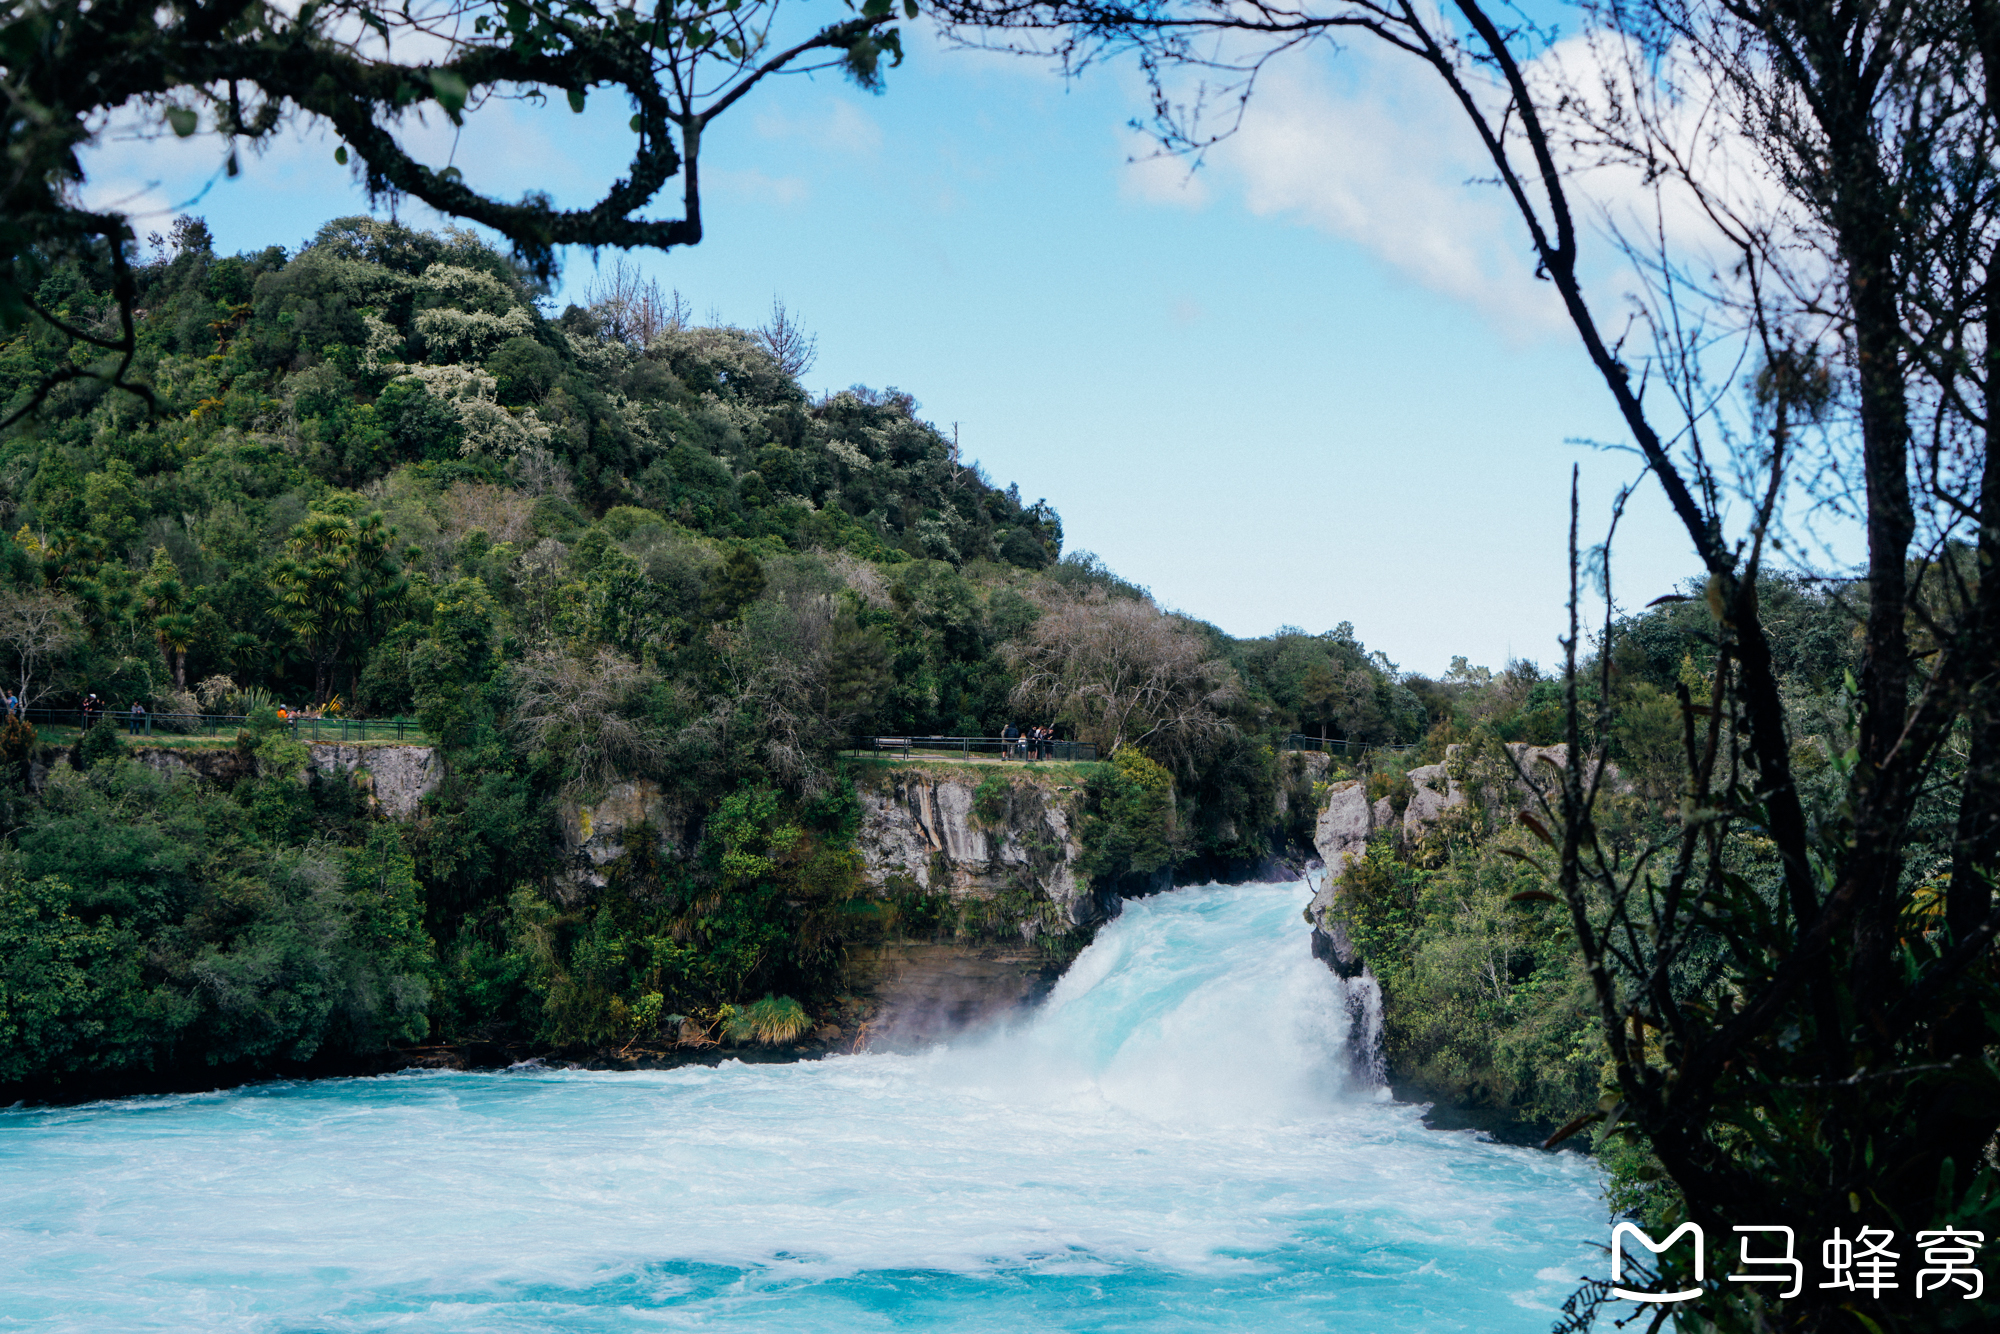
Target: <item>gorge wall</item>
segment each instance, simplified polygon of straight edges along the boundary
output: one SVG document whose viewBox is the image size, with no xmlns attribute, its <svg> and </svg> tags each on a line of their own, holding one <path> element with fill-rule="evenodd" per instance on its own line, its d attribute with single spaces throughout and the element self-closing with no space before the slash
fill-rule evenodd
<svg viewBox="0 0 2000 1334">
<path fill-rule="evenodd" d="M 417 819 L 422 800 L 441 781 L 444 771 L 433 746 L 387 742 L 355 743 L 308 742 L 304 781 L 344 776 L 365 794 L 370 806 L 392 820 L 407 822 Z M 225 786 L 256 773 L 256 756 L 234 748 L 206 748 L 134 745 L 129 750 L 130 757 L 165 775 L 186 775 Z"/>
<path fill-rule="evenodd" d="M 1043 995 L 1096 925 L 1117 915 L 1121 901 L 1115 892 L 1094 891 L 1077 867 L 1083 851 L 1076 833 L 1082 790 L 1069 770 L 1022 765 L 925 764 L 866 767 L 855 777 L 861 822 L 855 840 L 864 892 L 888 923 L 919 909 L 937 928 L 925 938 L 892 929 L 849 944 L 845 985 L 854 1003 L 842 1007 L 869 1047 L 917 1047 L 1015 1010 Z M 557 891 L 572 902 L 605 885 L 608 865 L 626 854 L 642 828 L 664 858 L 688 855 L 689 822 L 661 786 L 650 779 L 615 782 L 593 801 L 567 800 L 557 811 L 567 863 Z"/>
<path fill-rule="evenodd" d="M 1307 912 L 1314 952 L 1344 978 L 1364 973 L 1366 962 L 1354 947 L 1341 915 L 1342 883 L 1350 864 L 1364 856 L 1370 841 L 1381 835 L 1392 835 L 1401 847 L 1413 847 L 1451 812 L 1476 800 L 1489 814 L 1510 803 L 1525 806 L 1532 796 L 1529 785 L 1546 792 L 1569 762 L 1567 745 L 1537 747 L 1515 742 L 1506 746 L 1510 763 L 1503 766 L 1492 758 L 1475 761 L 1466 746 L 1447 746 L 1445 761 L 1407 771 L 1407 789 L 1371 800 L 1363 780 L 1338 781 L 1328 788 L 1315 825 L 1314 844 L 1326 872 Z"/>
</svg>

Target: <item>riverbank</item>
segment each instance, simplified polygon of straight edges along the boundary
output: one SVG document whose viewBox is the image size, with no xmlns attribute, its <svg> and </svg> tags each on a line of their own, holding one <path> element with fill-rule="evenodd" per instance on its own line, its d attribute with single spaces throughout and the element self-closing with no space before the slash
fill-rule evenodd
<svg viewBox="0 0 2000 1334">
<path fill-rule="evenodd" d="M 409 1070 L 489 1071 L 536 1063 L 552 1068 L 601 1071 L 666 1070 L 690 1066 L 716 1066 L 731 1059 L 748 1064 L 777 1064 L 852 1053 L 854 1039 L 809 1039 L 779 1046 L 724 1046 L 682 1047 L 675 1044 L 639 1043 L 616 1049 L 567 1049 L 524 1041 L 475 1039 L 450 1043 L 426 1043 L 363 1054 L 332 1054 L 297 1063 L 283 1061 L 155 1071 L 119 1071 L 101 1076 L 77 1075 L 58 1082 L 0 1085 L 0 1108 L 76 1105 L 130 1097 L 216 1092 L 263 1085 L 387 1075 Z"/>
</svg>

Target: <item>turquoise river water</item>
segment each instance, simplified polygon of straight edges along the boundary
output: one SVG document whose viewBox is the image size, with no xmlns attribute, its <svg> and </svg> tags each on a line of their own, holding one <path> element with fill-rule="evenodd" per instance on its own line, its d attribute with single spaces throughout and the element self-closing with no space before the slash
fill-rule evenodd
<svg viewBox="0 0 2000 1334">
<path fill-rule="evenodd" d="M 1012 1028 L 920 1053 L 631 1074 L 524 1067 L 497 1073 L 415 1073 L 0 1112 L 0 1328 L 60 1331 L 644 1331 L 1258 1331 L 1544 1331 L 1578 1276 L 1601 1270 L 1605 1215 L 1587 1162 L 1424 1128 L 1417 1109 L 1392 1102 L 1350 1059 L 1345 985 L 1309 956 L 1299 918 L 1305 885 L 1184 889 L 1127 905 L 1038 1008 Z"/>
</svg>

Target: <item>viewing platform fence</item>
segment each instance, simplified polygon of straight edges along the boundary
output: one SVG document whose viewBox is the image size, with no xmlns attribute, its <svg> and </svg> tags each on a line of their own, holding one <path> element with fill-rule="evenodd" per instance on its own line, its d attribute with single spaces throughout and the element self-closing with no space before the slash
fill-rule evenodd
<svg viewBox="0 0 2000 1334">
<path fill-rule="evenodd" d="M 871 755 L 894 754 L 907 758 L 922 756 L 965 759 L 986 758 L 1027 762 L 1036 755 L 1033 742 L 996 737 L 905 736 L 869 736 L 856 738 L 844 754 Z M 1096 744 L 1073 741 L 1056 740 L 1041 743 L 1041 758 L 1070 761 L 1094 761 L 1099 758 Z"/>
<path fill-rule="evenodd" d="M 89 726 L 106 718 L 125 735 L 166 739 L 178 737 L 232 740 L 249 719 L 244 715 L 157 713 L 132 714 L 128 710 L 108 709 L 87 714 Z M 293 717 L 282 724 L 295 738 L 309 742 L 426 742 L 428 738 L 417 721 L 401 718 L 382 719 Z M 39 729 L 80 729 L 86 725 L 86 716 L 80 708 L 55 709 L 35 707 L 20 712 Z"/>
</svg>

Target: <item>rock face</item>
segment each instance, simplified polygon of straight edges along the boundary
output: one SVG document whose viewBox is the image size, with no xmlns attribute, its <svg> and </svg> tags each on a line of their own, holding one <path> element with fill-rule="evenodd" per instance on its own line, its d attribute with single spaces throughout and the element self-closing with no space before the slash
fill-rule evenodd
<svg viewBox="0 0 2000 1334">
<path fill-rule="evenodd" d="M 1354 950 L 1338 912 L 1341 882 L 1349 864 L 1363 853 L 1369 840 L 1382 830 L 1394 828 L 1400 845 L 1410 847 L 1420 840 L 1450 811 L 1474 797 L 1462 746 L 1451 745 L 1443 763 L 1412 769 L 1405 775 L 1411 785 L 1408 800 L 1399 818 L 1387 796 L 1370 805 L 1361 784 L 1353 781 L 1333 785 L 1315 828 L 1315 846 L 1325 866 L 1325 877 L 1307 911 L 1314 928 L 1313 950 L 1344 976 L 1353 976 L 1365 967 Z M 1489 781 L 1478 789 L 1484 801 L 1525 806 L 1532 795 L 1520 775 L 1546 792 L 1569 762 L 1567 745 L 1536 747 L 1514 742 L 1506 747 L 1517 772 L 1488 775 Z M 1607 768 L 1607 784 L 1615 788 L 1620 784 L 1615 769 Z"/>
<path fill-rule="evenodd" d="M 1412 790 L 1402 818 L 1402 834 L 1405 842 L 1415 842 L 1430 828 L 1446 810 L 1463 803 L 1465 796 L 1461 787 L 1450 779 L 1448 764 L 1441 763 L 1414 769 L 1407 774 Z"/>
<path fill-rule="evenodd" d="M 1062 967 L 1029 945 L 968 945 L 956 943 L 908 941 L 858 948 L 850 953 L 846 983 L 851 990 L 870 998 L 870 1015 L 853 1045 L 856 1050 L 911 1050 L 950 1038 L 954 1033 L 999 1022 L 1042 998 L 1060 975 Z"/>
<path fill-rule="evenodd" d="M 1067 954 L 1043 949 L 1051 935 L 1116 917 L 1122 902 L 1114 890 L 1093 891 L 1075 865 L 1082 852 L 1075 830 L 1079 792 L 1025 767 L 986 773 L 899 766 L 858 784 L 862 818 L 857 840 L 865 885 L 884 898 L 913 893 L 943 896 L 980 927 L 972 936 L 957 939 L 895 940 L 851 948 L 845 982 L 866 1022 L 856 1045 L 876 1049 L 911 1049 L 949 1038 L 954 1032 L 995 1022 L 1044 996 L 1064 968 Z"/>
<path fill-rule="evenodd" d="M 974 810 L 982 780 L 954 772 L 899 767 L 876 784 L 859 788 L 863 819 L 857 840 L 866 884 L 878 892 L 912 891 L 945 895 L 954 900 L 998 899 L 1005 894 L 1038 901 L 1060 915 L 1063 925 L 1081 925 L 1117 915 L 1118 898 L 1091 893 L 1074 866 L 1082 850 L 1072 829 L 1076 794 L 1042 782 L 1031 770 L 1010 773 L 988 792 L 986 819 Z M 1035 930 L 1024 918 L 1025 935 Z"/>
<path fill-rule="evenodd" d="M 1329 878 L 1337 879 L 1350 861 L 1360 856 L 1370 838 L 1393 823 L 1395 818 L 1391 801 L 1386 795 L 1371 804 L 1367 799 L 1365 786 L 1355 779 L 1333 784 L 1315 826 L 1314 845 L 1328 870 Z"/>
<path fill-rule="evenodd" d="M 1323 959 L 1343 978 L 1356 977 L 1365 967 L 1335 908 L 1339 884 L 1350 863 L 1362 856 L 1370 839 L 1394 821 L 1393 804 L 1386 796 L 1369 803 L 1363 782 L 1349 780 L 1332 785 L 1315 826 L 1314 845 L 1325 868 L 1321 883 L 1306 912 L 1313 925 L 1312 944 L 1314 956 Z"/>
<path fill-rule="evenodd" d="M 444 775 L 434 747 L 383 743 L 363 744 L 313 743 L 308 745 L 307 770 L 321 778 L 344 771 L 350 775 L 387 818 L 407 822 L 417 818 L 422 798 L 436 787 Z"/>
<path fill-rule="evenodd" d="M 980 926 L 969 938 L 850 943 L 842 982 L 844 1039 L 873 1050 L 920 1048 L 966 1028 L 995 1021 L 1044 995 L 1062 969 L 1061 956 L 1042 949 L 1044 935 L 1116 916 L 1117 894 L 1093 894 L 1075 867 L 1082 850 L 1074 832 L 1075 804 L 1080 795 L 1025 767 L 992 773 L 901 766 L 858 783 L 861 820 L 856 842 L 865 889 L 886 899 L 909 894 L 942 895 Z M 555 888 L 566 903 L 585 900 L 608 884 L 610 864 L 633 851 L 641 828 L 657 853 L 670 861 L 684 856 L 694 829 L 659 783 L 645 779 L 614 782 L 592 801 L 567 800 L 557 808 L 568 863 Z"/>
<path fill-rule="evenodd" d="M 417 819 L 422 798 L 436 787 L 444 774 L 433 747 L 427 745 L 307 743 L 306 777 L 326 780 L 345 774 L 367 794 L 371 802 L 387 818 L 404 822 Z M 157 746 L 132 746 L 131 758 L 166 775 L 186 774 L 227 787 L 256 773 L 256 759 L 234 748 L 188 748 Z"/>
<path fill-rule="evenodd" d="M 241 778 L 253 775 L 256 768 L 254 758 L 234 749 L 178 749 L 162 747 L 133 747 L 130 752 L 131 758 L 169 777 L 189 774 L 227 787 Z"/>
<path fill-rule="evenodd" d="M 670 860 L 682 855 L 686 824 L 678 809 L 668 802 L 660 783 L 647 779 L 613 782 L 598 800 L 587 803 L 571 798 L 558 806 L 567 864 L 559 879 L 558 890 L 567 902 L 606 885 L 608 877 L 602 868 L 630 851 L 630 836 L 643 826 L 650 831 L 655 849 Z"/>
</svg>

